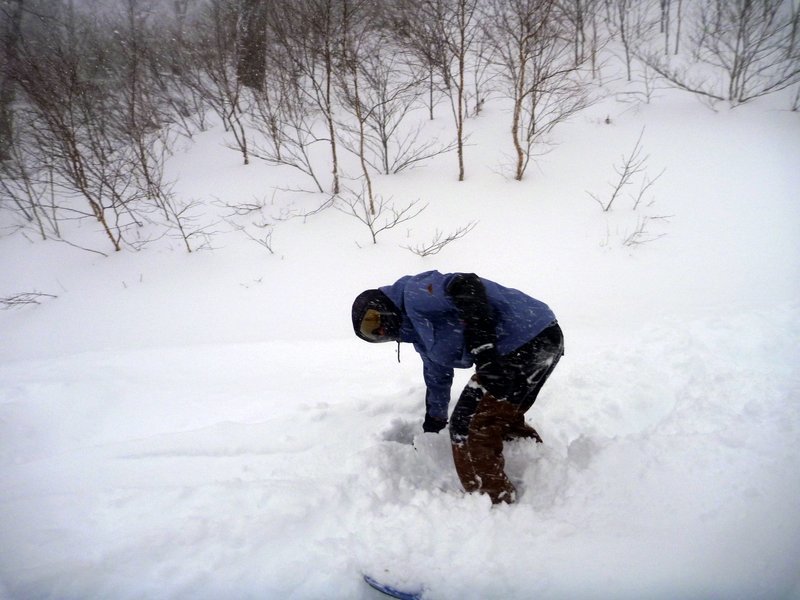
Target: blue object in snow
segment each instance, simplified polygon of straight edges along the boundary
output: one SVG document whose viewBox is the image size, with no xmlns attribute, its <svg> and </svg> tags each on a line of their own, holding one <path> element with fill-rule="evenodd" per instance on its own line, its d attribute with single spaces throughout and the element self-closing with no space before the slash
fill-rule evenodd
<svg viewBox="0 0 800 600">
<path fill-rule="evenodd" d="M 402 600 L 422 600 L 422 591 L 414 592 L 405 591 L 382 583 L 376 580 L 368 575 L 364 574 L 364 580 L 373 588 L 388 596 Z"/>
</svg>

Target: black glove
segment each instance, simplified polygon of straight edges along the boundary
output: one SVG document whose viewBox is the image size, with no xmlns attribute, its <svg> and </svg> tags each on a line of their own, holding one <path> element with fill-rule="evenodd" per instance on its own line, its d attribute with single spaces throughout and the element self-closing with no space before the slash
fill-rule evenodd
<svg viewBox="0 0 800 600">
<path fill-rule="evenodd" d="M 476 372 L 478 379 L 478 383 L 497 399 L 505 399 L 512 390 L 513 386 L 514 371 L 504 358 L 497 354 L 496 350 L 492 348 L 479 353 L 475 357 Z"/>
<path fill-rule="evenodd" d="M 441 431 L 447 424 L 447 420 L 440 419 L 426 414 L 423 424 L 423 431 L 430 433 L 437 433 Z"/>
</svg>

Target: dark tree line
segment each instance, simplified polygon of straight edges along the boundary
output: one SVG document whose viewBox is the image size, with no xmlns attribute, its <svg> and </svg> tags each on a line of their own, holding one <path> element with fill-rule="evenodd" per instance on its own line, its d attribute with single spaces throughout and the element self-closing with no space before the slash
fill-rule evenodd
<svg viewBox="0 0 800 600">
<path fill-rule="evenodd" d="M 202 244 L 206 231 L 198 219 L 202 206 L 177 196 L 163 169 L 177 139 L 204 130 L 215 114 L 244 164 L 259 162 L 293 168 L 302 174 L 308 190 L 344 200 L 351 209 L 362 205 L 365 221 L 374 222 L 376 208 L 386 204 L 372 184 L 376 174 L 394 174 L 445 152 L 455 151 L 454 178 L 467 179 L 469 119 L 477 117 L 488 98 L 509 99 L 509 147 L 512 151 L 511 175 L 519 180 L 558 124 L 585 106 L 602 69 L 602 57 L 612 56 L 617 47 L 629 81 L 641 63 L 678 87 L 735 104 L 800 82 L 800 25 L 797 4 L 787 0 L 398 0 L 121 0 L 99 6 L 79 0 L 0 0 L 0 222 L 33 229 L 43 238 L 67 239 L 64 230 L 72 220 L 91 220 L 114 251 L 145 243 L 149 236 L 167 234 L 180 238 L 189 252 Z M 427 135 L 426 122 L 435 118 L 452 122 L 452 138 L 440 141 Z M 696 79 L 691 66 L 704 65 L 705 78 Z"/>
</svg>

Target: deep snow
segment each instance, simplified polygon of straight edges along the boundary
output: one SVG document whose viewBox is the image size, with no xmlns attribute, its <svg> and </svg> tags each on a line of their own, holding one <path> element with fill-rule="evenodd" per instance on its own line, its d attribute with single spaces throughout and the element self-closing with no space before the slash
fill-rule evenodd
<svg viewBox="0 0 800 600">
<path fill-rule="evenodd" d="M 58 295 L 40 306 L 0 312 L 0 598 L 375 598 L 360 576 L 365 571 L 395 584 L 424 585 L 427 598 L 800 598 L 800 302 L 800 121 L 779 95 L 715 113 L 686 94 L 664 90 L 650 105 L 622 104 L 610 95 L 555 131 L 556 146 L 533 166 L 522 184 L 502 176 L 508 157 L 507 115 L 498 99 L 470 124 L 466 183 L 455 182 L 455 156 L 444 156 L 402 175 L 375 178 L 377 191 L 401 204 L 418 198 L 429 205 L 419 218 L 381 235 L 374 247 L 364 226 L 336 211 L 277 223 L 271 255 L 236 231 L 217 234 L 213 251 L 185 254 L 177 240 L 104 258 L 57 243 L 30 243 L 19 235 L 0 238 L 0 297 L 32 290 Z M 431 268 L 472 271 L 531 293 L 552 305 L 565 331 L 567 353 L 528 417 L 546 440 L 541 446 L 518 442 L 507 445 L 508 472 L 522 493 L 517 505 L 492 507 L 487 498 L 461 494 L 445 435 L 421 434 L 424 395 L 420 361 L 410 347 L 402 347 L 399 365 L 392 345 L 368 346 L 351 335 L 349 315 L 351 299 L 361 290 Z M 265 197 L 268 219 L 285 209 L 312 210 L 320 197 L 271 193 L 289 181 L 286 172 L 259 164 L 243 167 L 215 128 L 175 155 L 169 167 L 181 196 L 235 203 Z M 648 199 L 654 203 L 634 213 L 626 200 L 604 214 L 586 191 L 603 194 L 620 157 L 631 150 L 642 128 L 650 175 L 666 170 Z M 420 258 L 404 249 L 476 220 L 476 229 L 435 256 Z M 650 224 L 661 239 L 630 248 L 622 244 L 643 215 L 671 217 Z M 470 374 L 457 372 L 454 398 Z M 435 125 L 447 128 L 444 106 Z"/>
</svg>

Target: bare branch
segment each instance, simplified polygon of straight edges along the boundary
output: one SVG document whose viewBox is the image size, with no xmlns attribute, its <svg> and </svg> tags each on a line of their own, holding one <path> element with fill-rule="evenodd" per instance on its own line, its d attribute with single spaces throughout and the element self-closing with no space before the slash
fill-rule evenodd
<svg viewBox="0 0 800 600">
<path fill-rule="evenodd" d="M 462 238 L 472 231 L 477 224 L 477 221 L 470 221 L 467 225 L 459 227 L 452 233 L 446 236 L 439 230 L 436 230 L 433 240 L 429 243 L 413 247 L 409 246 L 402 246 L 417 255 L 423 257 L 437 254 L 447 245 L 457 240 Z"/>
<path fill-rule="evenodd" d="M 621 165 L 614 165 L 614 170 L 618 177 L 614 182 L 608 182 L 612 190 L 608 200 L 603 200 L 596 194 L 589 192 L 586 193 L 599 204 L 604 212 L 608 212 L 625 187 L 631 184 L 634 177 L 645 170 L 645 167 L 648 156 L 642 154 L 642 148 L 641 144 L 644 132 L 644 129 L 642 129 L 631 153 L 623 156 Z M 637 207 L 643 193 L 662 175 L 661 174 L 642 188 L 634 206 Z"/>
<path fill-rule="evenodd" d="M 242 232 L 246 237 L 266 250 L 270 255 L 274 255 L 274 251 L 272 245 L 272 237 L 274 230 L 274 225 L 269 223 L 263 222 L 260 224 L 252 223 L 260 232 L 255 234 L 251 233 L 246 226 L 235 224 L 228 221 L 236 230 Z"/>
<path fill-rule="evenodd" d="M 14 294 L 4 298 L 0 298 L 0 307 L 5 310 L 13 308 L 20 308 L 24 306 L 35 305 L 41 304 L 41 299 L 53 299 L 59 297 L 52 294 L 36 292 L 25 292 Z"/>
<path fill-rule="evenodd" d="M 638 219 L 636 227 L 633 232 L 628 235 L 622 242 L 624 246 L 629 247 L 640 245 L 654 241 L 667 235 L 666 233 L 654 234 L 650 233 L 647 228 L 650 221 L 659 220 L 668 221 L 672 216 L 663 216 L 653 217 L 643 216 Z"/>
<path fill-rule="evenodd" d="M 338 201 L 333 205 L 336 209 L 355 218 L 369 228 L 373 243 L 377 245 L 377 236 L 382 232 L 393 228 L 416 217 L 427 208 L 427 204 L 418 207 L 420 200 L 414 200 L 407 205 L 399 209 L 392 203 L 380 196 L 375 197 L 374 211 L 368 204 L 368 200 L 365 196 L 364 192 L 356 193 L 348 190 L 349 194 L 336 197 Z"/>
</svg>

